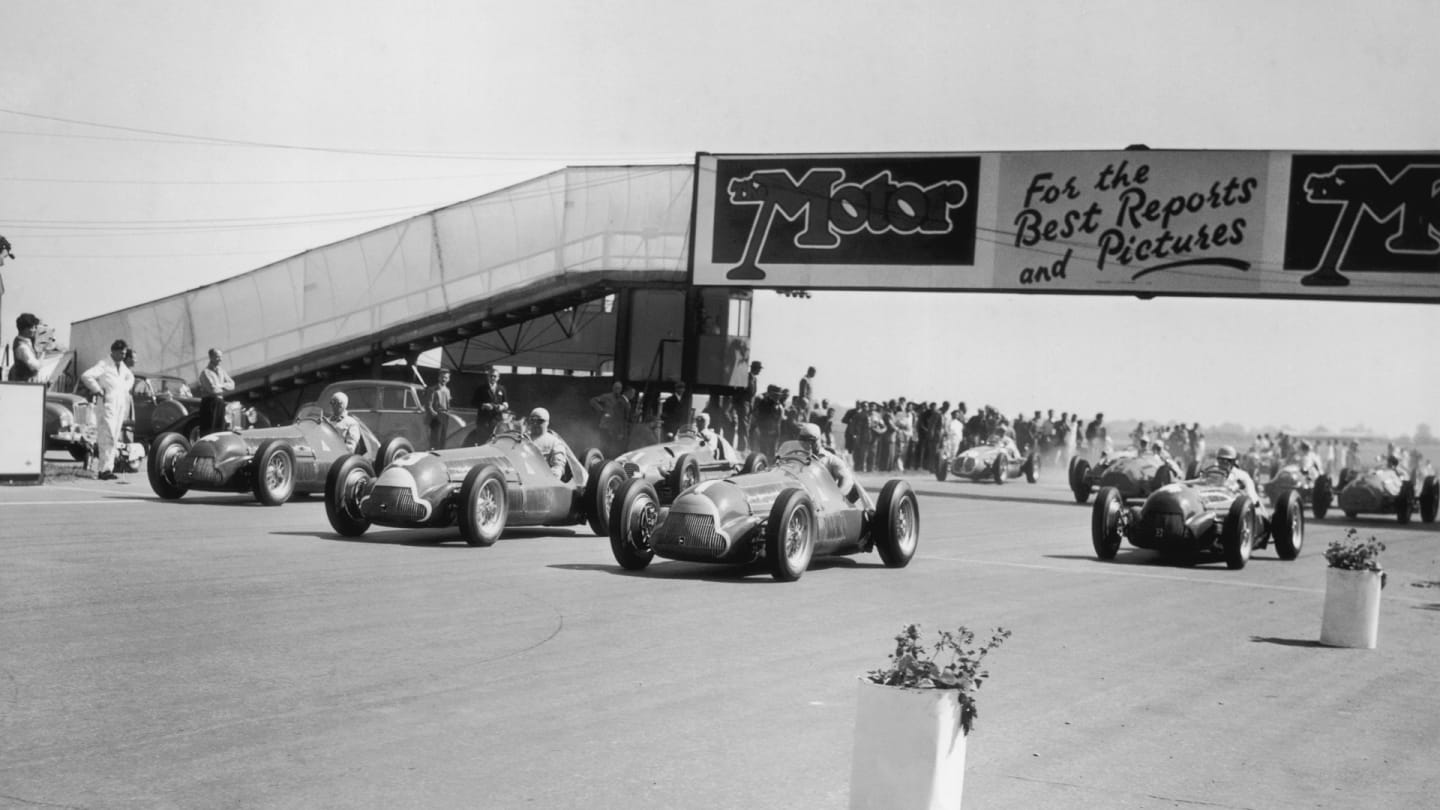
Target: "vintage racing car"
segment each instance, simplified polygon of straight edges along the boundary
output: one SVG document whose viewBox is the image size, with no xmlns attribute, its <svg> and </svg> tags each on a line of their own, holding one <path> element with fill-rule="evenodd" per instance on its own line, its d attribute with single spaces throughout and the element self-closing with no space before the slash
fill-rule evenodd
<svg viewBox="0 0 1440 810">
<path fill-rule="evenodd" d="M 193 444 L 183 435 L 167 431 L 156 438 L 149 453 L 147 473 L 153 491 L 164 500 L 181 499 L 190 489 L 227 492 L 253 492 L 257 500 L 264 505 L 282 505 L 294 495 L 324 492 L 329 471 L 335 461 L 350 454 L 340 434 L 325 419 L 304 417 L 290 425 L 206 434 Z M 409 443 L 401 438 L 382 443 L 361 421 L 361 439 L 356 448 L 361 457 L 385 464 L 411 451 Z"/>
<path fill-rule="evenodd" d="M 993 481 L 1000 485 L 1008 479 L 1024 476 L 1030 484 L 1037 483 L 1037 473 L 1034 454 L 1023 456 L 1012 449 L 991 444 L 983 444 L 972 447 L 957 454 L 952 458 L 941 462 L 936 468 L 937 480 L 944 481 L 951 476 L 968 478 L 974 481 Z"/>
<path fill-rule="evenodd" d="M 1244 568 L 1254 550 L 1266 547 L 1273 538 L 1279 558 L 1293 561 L 1302 549 L 1304 533 L 1304 509 L 1298 493 L 1292 489 L 1282 493 L 1272 515 L 1245 495 L 1224 484 L 1225 477 L 1218 467 L 1211 467 L 1196 479 L 1168 484 L 1149 494 L 1141 504 L 1128 503 L 1116 487 L 1101 487 L 1092 510 L 1092 546 L 1097 557 L 1102 560 L 1114 559 L 1124 539 L 1139 548 L 1158 551 L 1186 562 L 1219 554 L 1230 569 Z"/>
<path fill-rule="evenodd" d="M 1277 503 L 1284 492 L 1292 490 L 1299 493 L 1302 503 L 1309 505 L 1316 520 L 1324 518 L 1333 500 L 1333 485 L 1328 473 L 1312 476 L 1303 473 L 1299 464 L 1289 463 L 1280 466 L 1273 476 L 1258 483 L 1265 496 L 1273 503 Z"/>
<path fill-rule="evenodd" d="M 491 546 L 508 526 L 565 526 L 588 523 L 596 535 L 605 535 L 606 497 L 611 490 L 597 475 L 603 459 L 598 450 L 588 451 L 585 465 L 566 447 L 567 467 L 563 478 L 556 477 L 535 445 L 513 425 L 503 425 L 485 445 L 411 453 L 380 468 L 379 474 L 369 459 L 350 455 L 335 462 L 329 471 L 325 488 L 327 516 L 334 531 L 344 536 L 361 536 L 373 525 L 406 528 L 440 528 L 458 524 L 462 538 L 471 546 Z"/>
<path fill-rule="evenodd" d="M 609 469 L 613 465 L 627 478 L 639 478 L 650 482 L 662 504 L 669 504 L 682 491 L 702 481 L 742 473 L 756 472 L 768 468 L 768 461 L 763 453 L 752 452 L 742 458 L 727 444 L 718 447 L 703 440 L 699 433 L 691 429 L 681 429 L 673 441 L 650 445 L 631 450 L 606 463 L 604 469 Z M 617 489 L 621 481 L 615 481 L 612 490 Z"/>
<path fill-rule="evenodd" d="M 1352 470 L 1342 471 L 1340 488 L 1336 496 L 1338 506 L 1348 518 L 1354 518 L 1363 513 L 1386 513 L 1396 515 L 1399 524 L 1409 523 L 1417 506 L 1422 520 L 1428 524 L 1435 521 L 1440 504 L 1440 485 L 1433 468 L 1428 464 L 1413 477 L 1402 469 L 1379 465 L 1367 471 L 1356 472 Z M 1416 477 L 1420 479 L 1417 493 Z"/>
<path fill-rule="evenodd" d="M 744 565 L 763 560 L 776 581 L 799 580 L 816 555 L 850 555 L 877 550 L 885 567 L 905 567 L 916 552 L 919 534 L 918 500 L 907 481 L 891 480 L 882 487 L 873 513 L 845 498 L 827 469 L 797 441 L 780 446 L 775 466 L 767 470 L 704 481 L 682 492 L 669 507 L 663 506 L 652 483 L 638 477 L 624 482 L 615 495 L 610 528 L 611 549 L 617 562 L 626 570 L 643 570 L 655 556 L 685 561 Z"/>
<path fill-rule="evenodd" d="M 1071 459 L 1068 470 L 1068 481 L 1077 503 L 1084 504 L 1096 488 L 1114 487 L 1125 500 L 1142 499 L 1161 487 L 1186 478 L 1193 478 L 1196 470 L 1182 471 L 1177 461 L 1170 457 L 1133 448 L 1103 455 L 1093 466 L 1087 459 L 1077 456 Z"/>
</svg>

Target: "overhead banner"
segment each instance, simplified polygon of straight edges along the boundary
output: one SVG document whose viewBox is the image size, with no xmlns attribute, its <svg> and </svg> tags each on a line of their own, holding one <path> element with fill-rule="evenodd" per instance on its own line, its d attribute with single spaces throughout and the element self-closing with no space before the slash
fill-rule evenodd
<svg viewBox="0 0 1440 810">
<path fill-rule="evenodd" d="M 1440 154 L 1126 150 L 932 154 L 698 155 L 692 281 L 698 285 L 792 288 L 830 288 L 1351 298 L 1373 300 L 1440 300 Z"/>
</svg>

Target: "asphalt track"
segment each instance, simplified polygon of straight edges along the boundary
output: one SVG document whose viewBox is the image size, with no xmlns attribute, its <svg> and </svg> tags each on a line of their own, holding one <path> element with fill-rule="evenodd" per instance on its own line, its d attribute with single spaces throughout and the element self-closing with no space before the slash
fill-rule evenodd
<svg viewBox="0 0 1440 810">
<path fill-rule="evenodd" d="M 467 548 L 455 534 L 375 530 L 358 540 L 333 535 L 318 500 L 266 509 L 241 496 L 189 496 L 178 502 L 158 502 L 141 475 L 116 483 L 81 480 L 0 491 L 0 808 L 656 808 L 846 808 L 858 675 L 882 665 L 901 626 L 1010 628 L 1014 637 L 993 656 L 966 762 L 965 808 L 1432 808 L 1439 794 L 1440 526 L 1383 519 L 1311 522 L 1300 559 L 1284 563 L 1266 549 L 1240 572 L 1215 564 L 1174 568 L 1128 546 L 1111 564 L 1093 559 L 1088 538 L 1089 517 L 1053 475 L 1039 483 L 978 484 L 917 477 L 923 538 L 908 569 L 884 569 L 875 555 L 817 562 L 798 583 L 776 584 L 763 572 L 659 561 L 644 573 L 623 573 L 604 542 L 583 529 L 511 532 L 492 548 Z M 1350 524 L 1385 541 L 1388 576 L 1378 650 L 1334 650 L 1317 645 L 1326 569 L 1321 550 Z"/>
</svg>

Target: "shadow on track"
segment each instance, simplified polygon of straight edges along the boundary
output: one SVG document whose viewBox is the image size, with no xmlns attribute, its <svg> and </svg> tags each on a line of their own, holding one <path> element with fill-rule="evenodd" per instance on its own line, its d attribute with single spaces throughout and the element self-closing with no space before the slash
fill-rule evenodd
<svg viewBox="0 0 1440 810">
<path fill-rule="evenodd" d="M 1255 643 L 1265 643 L 1283 646 L 1315 648 L 1330 648 L 1316 640 L 1302 639 L 1291 639 L 1272 637 L 1252 636 L 1251 641 Z"/>
<path fill-rule="evenodd" d="M 600 572 L 618 576 L 645 579 L 706 581 L 715 582 L 732 582 L 738 584 L 791 584 L 774 581 L 763 562 L 745 565 L 702 563 L 657 559 L 642 571 L 628 571 L 617 564 L 555 564 L 546 567 L 559 570 Z M 828 569 L 841 568 L 853 570 L 884 568 L 883 564 L 862 562 L 852 557 L 826 557 L 814 559 L 804 575 L 811 576 Z"/>
</svg>

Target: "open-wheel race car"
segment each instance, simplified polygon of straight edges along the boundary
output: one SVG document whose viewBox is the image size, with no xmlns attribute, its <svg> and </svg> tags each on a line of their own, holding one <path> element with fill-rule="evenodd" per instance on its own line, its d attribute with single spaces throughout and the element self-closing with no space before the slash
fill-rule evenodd
<svg viewBox="0 0 1440 810">
<path fill-rule="evenodd" d="M 1154 550 L 1185 563 L 1221 556 L 1230 570 L 1244 568 L 1254 550 L 1264 548 L 1273 540 L 1279 558 L 1292 561 L 1300 554 L 1304 538 L 1304 508 L 1298 493 L 1292 489 L 1283 493 L 1272 514 L 1225 483 L 1225 474 L 1216 466 L 1203 471 L 1200 478 L 1168 484 L 1149 494 L 1141 504 L 1126 501 L 1115 487 L 1101 487 L 1093 507 L 1091 532 L 1094 552 L 1101 561 L 1115 558 L 1124 539 L 1137 548 Z"/>
<path fill-rule="evenodd" d="M 457 524 L 462 538 L 471 546 L 491 546 L 508 526 L 568 526 L 588 523 L 597 536 L 606 534 L 607 495 L 610 489 L 597 474 L 603 458 L 598 450 L 587 451 L 585 464 L 565 447 L 566 469 L 561 477 L 557 477 L 536 445 L 514 426 L 504 425 L 484 445 L 414 453 L 398 458 L 378 471 L 368 459 L 358 456 L 341 457 L 329 470 L 325 487 L 327 516 L 334 531 L 344 536 L 361 536 L 373 525 L 404 528 L 442 528 Z"/>
<path fill-rule="evenodd" d="M 1193 478 L 1196 470 L 1182 471 L 1177 461 L 1170 457 L 1151 452 L 1141 452 L 1134 448 L 1104 455 L 1093 465 L 1080 455 L 1071 459 L 1068 470 L 1068 482 L 1077 503 L 1085 504 L 1096 489 L 1108 487 L 1116 489 L 1124 500 L 1142 499 L 1160 488 L 1185 478 Z"/>
<path fill-rule="evenodd" d="M 1294 491 L 1298 493 L 1303 503 L 1309 506 L 1315 519 L 1323 519 L 1332 503 L 1334 496 L 1334 487 L 1329 474 L 1308 475 L 1302 471 L 1301 466 L 1295 463 L 1280 465 L 1273 476 L 1260 483 L 1260 487 L 1267 498 L 1273 503 L 1278 503 L 1279 498 L 1287 491 Z"/>
<path fill-rule="evenodd" d="M 763 453 L 753 452 L 741 458 L 728 443 L 719 446 L 706 440 L 695 430 L 681 429 L 673 441 L 645 446 L 628 451 L 605 463 L 603 470 L 609 471 L 612 466 L 626 478 L 647 480 L 652 484 L 661 504 L 669 504 L 682 491 L 704 480 L 760 471 L 768 468 L 768 461 Z M 620 481 L 615 481 L 613 489 L 618 489 Z M 605 480 L 609 484 L 613 479 L 607 476 Z"/>
<path fill-rule="evenodd" d="M 253 492 L 260 504 L 280 506 L 296 494 L 324 493 L 331 464 L 350 453 L 341 435 L 325 419 L 304 417 L 289 425 L 205 434 L 192 444 L 185 436 L 175 432 L 164 432 L 156 438 L 148 455 L 148 478 L 154 492 L 164 500 L 180 499 L 190 490 L 229 492 Z M 404 438 L 382 442 L 362 423 L 356 454 L 370 463 L 386 464 L 412 450 Z"/>
<path fill-rule="evenodd" d="M 611 549 L 617 562 L 626 570 L 643 570 L 655 556 L 682 561 L 746 565 L 763 560 L 776 581 L 795 581 L 802 576 L 815 556 L 857 554 L 877 550 L 885 567 L 906 567 L 916 551 L 919 534 L 918 500 L 907 481 L 891 480 L 882 487 L 873 513 L 847 499 L 824 464 L 798 442 L 788 442 L 779 448 L 774 468 L 702 482 L 682 492 L 668 508 L 661 504 L 653 484 L 640 478 L 625 481 L 616 493 L 610 528 Z"/>
<path fill-rule="evenodd" d="M 1037 483 L 1036 460 L 1033 453 L 1027 456 L 1022 455 L 1012 447 L 985 444 L 975 446 L 961 452 L 949 459 L 942 459 L 936 470 L 937 480 L 944 481 L 952 476 L 969 478 L 973 481 L 992 481 L 1001 485 L 1007 480 L 1024 476 L 1029 483 Z"/>
<path fill-rule="evenodd" d="M 1339 509 L 1350 519 L 1366 513 L 1394 514 L 1400 524 L 1409 523 L 1417 507 L 1423 522 L 1434 522 L 1440 509 L 1440 481 L 1429 464 L 1412 476 L 1400 468 L 1381 466 L 1358 472 L 1348 469 L 1342 471 L 1340 485 L 1336 498 Z"/>
</svg>

